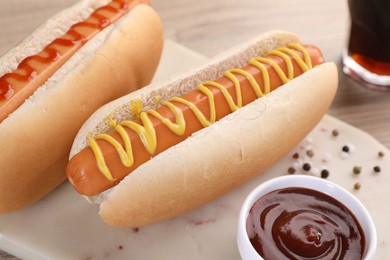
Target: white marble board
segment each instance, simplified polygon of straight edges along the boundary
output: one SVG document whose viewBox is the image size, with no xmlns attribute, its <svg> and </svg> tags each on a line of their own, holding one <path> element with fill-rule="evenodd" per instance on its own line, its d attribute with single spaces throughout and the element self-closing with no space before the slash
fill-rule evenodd
<svg viewBox="0 0 390 260">
<path fill-rule="evenodd" d="M 378 231 L 378 247 L 376 259 L 385 259 L 390 255 L 389 237 L 390 227 L 387 222 L 390 218 L 390 209 L 387 199 L 390 194 L 390 152 L 383 146 L 369 135 L 347 124 L 327 115 L 305 140 L 283 159 L 271 168 L 240 188 L 203 207 L 169 221 L 136 230 L 112 228 L 103 223 L 97 215 L 98 207 L 90 205 L 74 191 L 70 184 L 65 183 L 41 201 L 30 207 L 18 212 L 0 217 L 0 249 L 24 259 L 131 259 L 225 259 L 240 259 L 236 245 L 236 224 L 240 207 L 247 194 L 256 186 L 267 179 L 286 174 L 289 167 L 294 165 L 299 168 L 303 162 L 309 162 L 312 166 L 311 173 L 298 170 L 296 174 L 306 174 L 319 175 L 321 168 L 326 167 L 330 173 L 328 179 L 341 185 L 355 194 L 364 204 L 372 215 Z M 155 80 L 165 79 L 175 73 L 203 63 L 206 58 L 173 42 L 167 41 L 164 50 L 164 55 Z M 353 166 L 362 166 L 362 172 L 357 175 L 352 173 Z M 341 150 L 344 145 L 349 145 L 351 152 L 342 155 Z M 311 158 L 304 155 L 309 148 L 315 155 Z M 376 174 L 373 170 L 373 166 L 380 166 L 381 172 Z M 362 184 L 360 190 L 354 190 L 355 182 Z M 339 133 L 337 137 L 331 134 L 336 128 Z M 294 159 L 292 155 L 299 152 L 299 159 Z M 379 151 L 385 153 L 383 157 L 378 156 Z"/>
</svg>

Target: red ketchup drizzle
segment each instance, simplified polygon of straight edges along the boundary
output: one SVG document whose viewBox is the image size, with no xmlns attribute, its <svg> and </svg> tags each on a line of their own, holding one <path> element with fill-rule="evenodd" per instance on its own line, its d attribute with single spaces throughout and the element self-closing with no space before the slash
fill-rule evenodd
<svg viewBox="0 0 390 260">
<path fill-rule="evenodd" d="M 99 32 L 116 21 L 129 11 L 129 9 L 142 1 L 132 1 L 129 6 L 129 0 L 113 0 L 112 2 L 95 10 L 86 20 L 76 23 L 61 37 L 56 39 L 50 43 L 39 53 L 28 57 L 23 60 L 13 72 L 7 73 L 0 77 L 0 122 L 4 119 L 5 115 L 1 115 L 5 102 L 13 97 L 31 81 L 37 78 L 42 73 L 35 68 L 34 63 L 46 64 L 44 70 L 57 63 L 58 67 L 64 64 L 67 59 L 60 60 L 61 57 L 66 56 L 70 57 L 90 39 Z M 14 110 L 24 102 L 35 90 L 25 91 L 30 94 L 22 99 Z M 80 33 L 77 29 L 84 28 L 93 28 L 87 33 Z M 22 82 L 21 86 L 16 87 L 14 81 Z M 61 46 L 65 51 L 59 51 L 57 46 Z M 102 12 L 110 13 L 110 15 L 103 15 Z M 49 73 L 49 77 L 54 73 Z M 93 22 L 89 21 L 92 17 Z"/>
</svg>

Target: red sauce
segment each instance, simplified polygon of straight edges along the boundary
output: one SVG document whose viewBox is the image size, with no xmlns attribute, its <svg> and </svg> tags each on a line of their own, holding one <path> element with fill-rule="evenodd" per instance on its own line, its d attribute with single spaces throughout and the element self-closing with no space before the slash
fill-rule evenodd
<svg viewBox="0 0 390 260">
<path fill-rule="evenodd" d="M 331 197 L 325 194 L 314 190 L 303 188 L 286 188 L 269 193 L 259 199 L 253 206 L 250 211 L 247 221 L 247 230 L 250 241 L 256 250 L 265 260 L 302 259 L 362 259 L 364 253 L 365 243 L 365 237 L 361 227 L 356 218 L 343 204 Z"/>
<path fill-rule="evenodd" d="M 0 77 L 0 122 L 18 107 L 41 85 L 78 50 L 90 39 L 102 30 L 119 19 L 133 7 L 142 2 L 148 3 L 148 1 L 136 0 L 114 0 L 108 4 L 97 9 L 85 20 L 75 24 L 62 36 L 49 43 L 40 53 L 27 57 L 18 65 L 17 69 Z M 7 103 L 8 107 L 4 108 L 6 102 L 14 98 L 15 100 Z M 36 84 L 29 84 L 35 79 Z"/>
</svg>

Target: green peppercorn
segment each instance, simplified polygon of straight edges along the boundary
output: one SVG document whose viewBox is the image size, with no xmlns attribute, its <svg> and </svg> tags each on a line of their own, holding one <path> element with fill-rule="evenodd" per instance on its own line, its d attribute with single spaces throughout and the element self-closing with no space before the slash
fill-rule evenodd
<svg viewBox="0 0 390 260">
<path fill-rule="evenodd" d="M 354 166 L 353 169 L 353 173 L 356 174 L 360 174 L 362 169 L 362 167 L 360 166 Z"/>
</svg>

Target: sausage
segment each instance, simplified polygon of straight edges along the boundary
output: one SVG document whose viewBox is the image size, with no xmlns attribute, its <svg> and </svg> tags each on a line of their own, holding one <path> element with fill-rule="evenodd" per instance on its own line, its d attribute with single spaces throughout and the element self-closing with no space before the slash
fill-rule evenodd
<svg viewBox="0 0 390 260">
<path fill-rule="evenodd" d="M 320 50 L 313 46 L 300 47 L 300 45 L 291 44 L 286 48 L 281 48 L 270 52 L 265 59 L 261 58 L 253 59 L 244 67 L 239 70 L 235 69 L 227 71 L 223 76 L 212 82 L 205 82 L 199 85 L 197 89 L 179 98 L 172 98 L 168 104 L 164 103 L 154 111 L 140 113 L 141 118 L 133 121 L 139 126 L 145 126 L 145 122 L 150 120 L 152 132 L 155 131 L 155 140 L 151 137 L 148 144 L 147 136 L 154 136 L 154 133 L 149 134 L 140 134 L 126 126 L 122 127 L 120 122 L 112 122 L 117 129 L 108 134 L 123 148 L 115 148 L 107 139 L 107 135 L 100 135 L 90 138 L 90 146 L 85 148 L 70 160 L 67 167 L 67 175 L 74 188 L 80 193 L 87 196 L 94 196 L 114 186 L 141 164 L 172 146 L 182 141 L 197 131 L 233 112 L 237 109 L 274 90 L 289 80 L 298 76 L 308 69 L 324 62 Z M 176 107 L 183 116 L 186 129 L 181 133 L 172 131 L 163 121 L 168 119 L 173 124 L 182 117 L 173 115 Z M 118 149 L 131 152 L 122 158 L 127 158 L 131 162 L 123 163 L 118 153 Z M 126 147 L 124 139 L 128 137 L 132 148 Z M 125 130 L 125 134 L 120 135 L 117 128 Z M 214 105 L 210 99 L 214 99 L 215 107 L 215 116 L 212 112 Z M 194 111 L 193 106 L 199 109 L 197 116 Z M 264 67 L 267 72 L 260 70 L 259 66 Z M 260 86 L 256 93 L 254 85 Z M 101 158 L 100 164 L 96 162 L 98 158 Z M 241 90 L 241 94 L 236 94 L 237 90 Z M 230 94 L 231 102 L 227 101 Z M 243 100 L 238 100 L 241 95 Z M 134 157 L 133 163 L 130 156 Z M 281 71 L 278 74 L 278 67 Z M 265 86 L 269 82 L 269 87 Z M 138 127 L 143 131 L 143 127 Z"/>
</svg>

